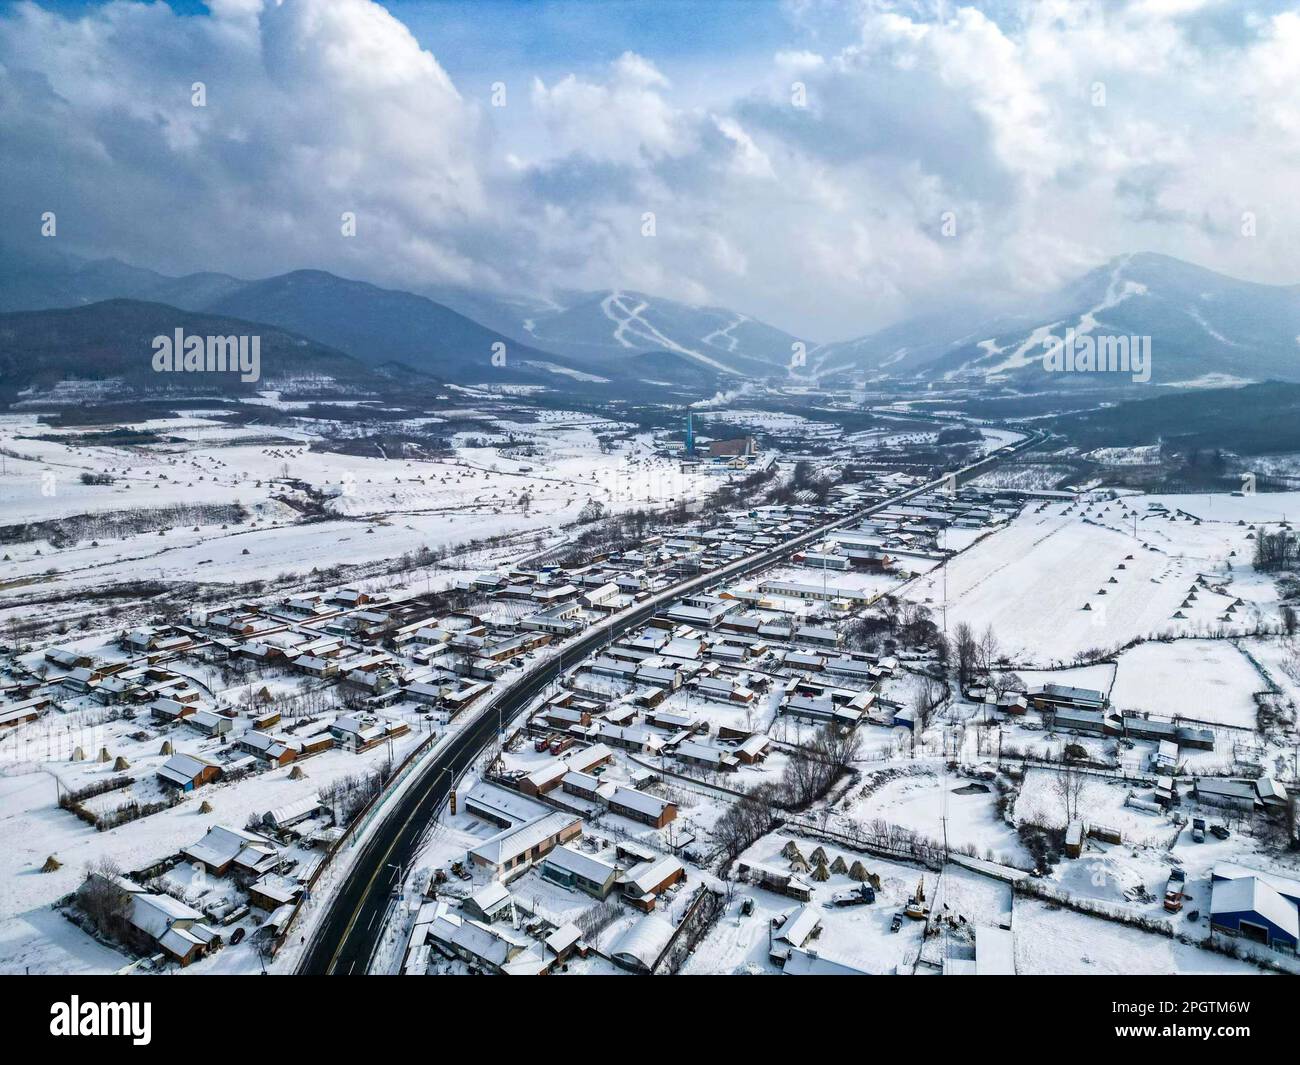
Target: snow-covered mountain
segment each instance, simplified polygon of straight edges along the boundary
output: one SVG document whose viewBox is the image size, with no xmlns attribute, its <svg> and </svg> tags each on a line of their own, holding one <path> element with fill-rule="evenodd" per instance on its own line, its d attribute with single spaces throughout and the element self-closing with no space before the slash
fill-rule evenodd
<svg viewBox="0 0 1300 1065">
<path fill-rule="evenodd" d="M 607 368 L 611 360 L 624 361 L 644 352 L 661 351 L 681 356 L 685 360 L 719 373 L 750 378 L 785 376 L 800 339 L 745 314 L 717 307 L 698 307 L 629 290 L 560 293 L 548 300 L 498 299 L 465 290 L 441 288 L 429 292 L 435 299 L 523 343 Z M 810 351 L 816 345 L 804 342 Z"/>
<path fill-rule="evenodd" d="M 0 255 L 0 312 L 77 306 L 104 299 L 133 298 L 272 324 L 342 350 L 366 364 L 400 361 L 422 372 L 462 383 L 480 379 L 496 342 L 508 341 L 509 365 L 494 380 L 547 383 L 679 384 L 710 392 L 738 382 L 788 378 L 800 339 L 744 314 L 716 307 L 697 307 L 632 291 L 563 292 L 545 300 L 446 287 L 403 292 L 308 269 L 252 282 L 210 272 L 172 278 L 113 260 L 90 261 L 43 251 L 35 256 Z M 795 366 L 794 376 L 830 382 L 864 378 L 907 385 L 1008 388 L 1027 391 L 1129 386 L 1134 373 L 1046 373 L 1043 358 L 1070 331 L 1085 344 L 1111 337 L 1150 338 L 1149 381 L 1168 386 L 1228 384 L 1273 379 L 1300 381 L 1300 287 L 1244 282 L 1167 256 L 1145 253 L 1121 257 L 1000 317 L 967 306 L 905 321 L 863 337 L 818 346 L 807 340 L 807 366 Z"/>
<path fill-rule="evenodd" d="M 1070 330 L 1083 343 L 1109 337 L 1150 337 L 1150 380 L 1165 386 L 1223 384 L 1270 379 L 1300 380 L 1300 285 L 1276 286 L 1238 280 L 1167 256 L 1145 253 L 1120 257 L 1039 300 L 1018 314 L 981 321 L 970 313 L 908 321 L 856 340 L 827 345 L 816 352 L 813 365 L 823 375 L 844 371 L 876 378 L 1037 389 L 1089 385 L 1113 387 L 1126 375 L 1094 373 L 1046 373 L 1043 359 Z"/>
</svg>

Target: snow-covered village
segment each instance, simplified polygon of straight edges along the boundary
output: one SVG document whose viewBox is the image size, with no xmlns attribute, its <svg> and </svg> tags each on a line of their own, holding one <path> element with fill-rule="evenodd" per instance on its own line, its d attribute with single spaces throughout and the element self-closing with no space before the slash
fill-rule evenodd
<svg viewBox="0 0 1300 1065">
<path fill-rule="evenodd" d="M 14 1010 L 59 1037 L 108 1037 L 175 1052 L 202 977 L 391 976 L 348 997 L 409 1027 L 453 976 L 970 976 L 1075 978 L 1072 1005 L 1031 1012 L 1026 1037 L 1250 1039 L 1287 1019 L 1252 1005 L 1300 970 L 1300 280 L 1282 135 L 1225 119 L 1240 110 L 1288 131 L 1299 14 L 1261 5 L 893 3 L 265 0 L 24 0 L 0 12 L 0 767 L 0 976 L 38 976 Z M 882 982 L 873 1005 L 907 1030 L 933 1017 L 982 1025 L 1008 1001 L 992 984 Z M 299 1030 L 325 999 L 298 978 L 258 1004 Z M 785 1017 L 808 981 L 758 982 Z"/>
<path fill-rule="evenodd" d="M 851 397 L 826 394 L 818 457 L 787 436 L 795 420 L 701 406 L 661 431 L 559 409 L 540 414 L 484 392 L 450 415 L 388 425 L 392 435 L 472 422 L 441 449 L 352 447 L 347 423 L 268 394 L 252 409 L 277 412 L 273 426 L 214 409 L 131 423 L 131 442 L 14 413 L 1 426 L 14 523 L 6 527 L 3 687 L 3 965 L 24 971 L 506 973 L 1099 973 L 1296 970 L 1295 787 L 1300 650 L 1287 584 L 1260 566 L 1260 543 L 1288 533 L 1300 493 L 1150 494 L 1095 483 L 1066 490 L 1010 487 L 1045 443 L 1033 427 L 937 429 L 895 407 L 876 430 L 843 432 L 836 412 L 857 413 Z"/>
</svg>

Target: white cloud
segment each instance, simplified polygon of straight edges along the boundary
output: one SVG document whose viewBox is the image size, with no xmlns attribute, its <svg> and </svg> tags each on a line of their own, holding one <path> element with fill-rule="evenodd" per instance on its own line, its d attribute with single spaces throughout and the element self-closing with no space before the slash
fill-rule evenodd
<svg viewBox="0 0 1300 1065">
<path fill-rule="evenodd" d="M 1259 280 L 1298 281 L 1294 258 L 1300 225 L 1289 210 L 1300 147 L 1300 14 L 1222 2 L 1037 0 L 986 7 L 865 1 L 842 9 L 860 21 L 857 39 L 839 51 L 796 38 L 774 53 L 767 73 L 735 75 L 721 53 L 709 105 L 673 82 L 668 64 L 629 50 L 604 67 L 534 80 L 531 93 L 512 98 L 507 122 L 451 80 L 437 58 L 442 41 L 417 41 L 398 19 L 370 0 L 212 0 L 209 16 L 178 17 L 165 5 L 112 1 L 73 18 L 21 3 L 0 20 L 0 160 L 5 226 L 33 227 L 42 210 L 60 211 L 60 235 L 74 245 L 166 270 L 221 269 L 252 275 L 311 265 L 408 288 L 439 281 L 519 289 L 628 287 L 731 306 L 819 341 L 854 334 L 959 297 L 985 303 L 1049 287 L 1117 253 L 1151 248 Z M 358 212 L 358 237 L 340 237 L 339 214 Z M 208 107 L 190 106 L 192 82 L 207 83 Z M 1258 237 L 1240 235 L 1242 212 L 1259 217 Z M 807 84 L 807 107 L 792 102 L 791 81 Z M 656 236 L 641 235 L 644 213 L 656 214 Z M 941 233 L 945 211 L 956 217 L 956 236 Z M 800 20 L 817 4 L 791 5 Z"/>
</svg>

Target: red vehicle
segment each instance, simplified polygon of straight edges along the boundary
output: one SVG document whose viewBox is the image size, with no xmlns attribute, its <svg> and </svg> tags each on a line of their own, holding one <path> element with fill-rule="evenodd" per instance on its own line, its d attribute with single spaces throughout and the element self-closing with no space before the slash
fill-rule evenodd
<svg viewBox="0 0 1300 1065">
<path fill-rule="evenodd" d="M 1183 889 L 1185 882 L 1185 872 L 1181 869 L 1173 868 L 1167 882 L 1163 905 L 1167 912 L 1176 913 L 1182 910 L 1184 897 Z"/>
</svg>

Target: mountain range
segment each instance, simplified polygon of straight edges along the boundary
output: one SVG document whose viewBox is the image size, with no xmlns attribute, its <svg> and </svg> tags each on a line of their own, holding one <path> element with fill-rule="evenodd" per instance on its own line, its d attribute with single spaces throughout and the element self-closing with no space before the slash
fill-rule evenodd
<svg viewBox="0 0 1300 1065">
<path fill-rule="evenodd" d="M 632 291 L 564 292 L 545 298 L 508 296 L 448 286 L 395 290 L 317 270 L 300 270 L 254 281 L 210 272 L 171 277 L 112 259 L 91 260 L 41 248 L 21 255 L 6 249 L 0 257 L 0 311 L 53 310 L 124 298 L 247 323 L 262 323 L 349 357 L 370 370 L 386 366 L 458 384 L 494 383 L 621 395 L 649 388 L 704 396 L 749 381 L 820 379 L 824 383 L 874 382 L 887 386 L 1035 392 L 1136 387 L 1132 373 L 1045 373 L 1043 358 L 1053 337 L 1150 337 L 1150 382 L 1185 387 L 1277 379 L 1300 381 L 1300 287 L 1245 282 L 1166 256 L 1148 253 L 1122 256 L 1008 314 L 990 317 L 966 308 L 904 321 L 862 337 L 809 347 L 807 365 L 790 370 L 796 337 L 746 314 L 715 307 L 697 307 Z M 0 349 L 16 369 L 13 347 Z"/>
<path fill-rule="evenodd" d="M 1033 302 L 1017 314 L 981 320 L 968 312 L 904 322 L 861 339 L 825 346 L 815 352 L 815 370 L 822 375 L 845 372 L 898 381 L 1039 391 L 1056 387 L 1111 386 L 1122 382 L 1124 375 L 1097 373 L 1046 373 L 1043 360 L 1052 338 L 1065 341 L 1068 329 L 1077 337 L 1150 338 L 1150 380 L 1160 385 L 1194 387 L 1276 379 L 1300 381 L 1300 285 L 1277 286 L 1243 281 L 1164 255 L 1143 253 L 1120 257 Z"/>
</svg>

